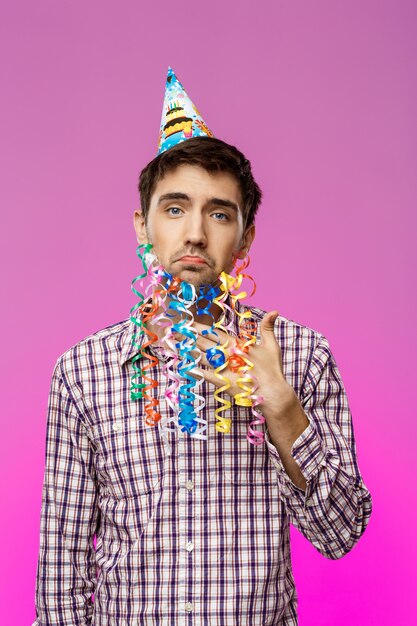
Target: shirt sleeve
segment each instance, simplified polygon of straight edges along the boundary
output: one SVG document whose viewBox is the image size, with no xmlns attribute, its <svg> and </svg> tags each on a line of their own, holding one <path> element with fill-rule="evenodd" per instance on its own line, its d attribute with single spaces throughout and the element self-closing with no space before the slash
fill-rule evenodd
<svg viewBox="0 0 417 626">
<path fill-rule="evenodd" d="M 42 497 L 40 540 L 36 587 L 36 626 L 90 626 L 93 610 L 92 597 L 96 583 L 95 557 L 93 540 L 99 521 L 97 501 L 97 489 L 91 444 L 82 417 L 78 412 L 69 389 L 65 384 L 59 359 L 54 370 L 49 394 L 45 470 Z"/>
<path fill-rule="evenodd" d="M 298 464 L 307 484 L 305 491 L 295 485 L 286 472 L 276 448 L 272 443 L 268 431 L 266 435 L 266 444 L 272 461 L 277 471 L 281 495 L 284 500 L 290 521 L 312 544 L 322 554 L 331 559 L 341 558 L 356 544 L 367 526 L 372 510 L 371 496 L 364 484 L 358 467 L 351 414 L 342 379 L 326 338 L 320 335 L 307 374 L 306 387 L 301 403 L 310 423 L 293 444 L 290 455 Z"/>
</svg>

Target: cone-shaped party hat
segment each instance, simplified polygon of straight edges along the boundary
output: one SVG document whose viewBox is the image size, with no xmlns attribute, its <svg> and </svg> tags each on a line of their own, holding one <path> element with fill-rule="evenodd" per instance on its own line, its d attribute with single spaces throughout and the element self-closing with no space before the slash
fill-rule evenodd
<svg viewBox="0 0 417 626">
<path fill-rule="evenodd" d="M 158 154 L 164 152 L 175 145 L 192 137 L 205 136 L 213 137 L 213 135 L 202 118 L 197 108 L 193 103 L 173 71 L 169 66 L 167 76 L 164 101 L 158 143 Z"/>
</svg>

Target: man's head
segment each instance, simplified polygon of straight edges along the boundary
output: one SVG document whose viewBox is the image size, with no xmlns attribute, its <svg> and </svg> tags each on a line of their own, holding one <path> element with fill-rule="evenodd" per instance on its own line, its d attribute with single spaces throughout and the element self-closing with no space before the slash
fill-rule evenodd
<svg viewBox="0 0 417 626">
<path fill-rule="evenodd" d="M 139 180 L 139 189 L 142 212 L 146 221 L 150 204 L 150 200 L 156 184 L 169 171 L 183 164 L 193 165 L 201 167 L 209 172 L 228 172 L 235 177 L 239 185 L 243 201 L 244 227 L 250 226 L 254 222 L 256 213 L 261 201 L 262 193 L 252 174 L 250 163 L 237 148 L 219 139 L 211 137 L 198 137 L 189 139 L 178 144 L 154 158 L 141 172 Z"/>
<path fill-rule="evenodd" d="M 253 178 L 249 163 L 240 151 L 220 140 L 213 138 L 206 137 L 186 140 L 159 155 L 144 168 L 140 175 L 139 186 L 141 201 L 141 212 L 135 210 L 134 221 L 139 243 L 151 242 L 159 260 L 168 272 L 196 285 L 213 282 L 222 271 L 231 271 L 234 258 L 244 258 L 250 247 L 255 233 L 254 220 L 261 198 L 261 190 Z"/>
</svg>

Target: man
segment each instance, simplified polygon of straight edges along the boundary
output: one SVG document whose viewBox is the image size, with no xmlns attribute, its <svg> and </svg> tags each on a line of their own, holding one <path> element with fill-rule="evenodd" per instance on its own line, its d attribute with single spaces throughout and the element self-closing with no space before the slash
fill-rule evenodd
<svg viewBox="0 0 417 626">
<path fill-rule="evenodd" d="M 357 463 L 350 411 L 343 384 L 326 337 L 277 314 L 246 306 L 231 294 L 226 294 L 224 318 L 220 307 L 199 309 L 195 299 L 188 308 L 187 319 L 196 339 L 191 354 L 202 356 L 191 370 L 205 403 L 196 412 L 207 428 L 199 438 L 193 428 L 180 428 L 181 391 L 170 405 L 167 400 L 167 326 L 157 322 L 163 307 L 156 286 L 136 316 L 92 334 L 62 355 L 57 362 L 51 384 L 37 592 L 37 625 L 82 625 L 109 626 L 204 624 L 293 626 L 297 624 L 297 598 L 291 569 L 289 521 L 325 556 L 334 560 L 349 552 L 363 534 L 371 513 L 371 497 L 362 480 Z M 254 219 L 262 196 L 247 161 L 239 150 L 211 136 L 204 124 L 205 134 L 167 145 L 162 134 L 158 156 L 145 167 L 140 176 L 141 211 L 134 212 L 135 233 L 141 246 L 152 245 L 152 252 L 165 273 L 161 290 L 169 284 L 170 277 L 195 291 L 208 286 L 219 287 L 232 270 L 235 261 L 246 257 L 255 235 Z M 257 341 L 238 353 L 251 363 L 255 384 L 248 403 L 235 401 L 241 389 L 242 370 L 226 360 L 221 373 L 208 355 L 220 345 L 239 346 L 239 322 L 249 310 Z M 215 429 L 216 393 L 226 378 L 230 432 Z M 138 377 L 133 366 L 134 358 L 155 363 L 152 369 L 139 369 L 144 378 L 152 376 L 159 386 L 143 385 L 135 400 L 130 383 Z M 254 426 L 260 445 L 252 445 L 246 437 L 256 399 L 264 420 Z M 170 330 L 178 341 L 171 354 L 182 350 L 179 308 L 173 312 Z M 147 396 L 159 405 L 154 427 L 144 421 Z M 143 350 L 132 340 L 138 320 L 141 330 L 138 343 L 144 345 L 145 330 L 154 340 Z M 170 416 L 178 426 L 163 432 L 160 426 Z M 187 136 L 192 115 L 184 115 Z M 151 318 L 145 311 L 157 302 Z"/>
</svg>

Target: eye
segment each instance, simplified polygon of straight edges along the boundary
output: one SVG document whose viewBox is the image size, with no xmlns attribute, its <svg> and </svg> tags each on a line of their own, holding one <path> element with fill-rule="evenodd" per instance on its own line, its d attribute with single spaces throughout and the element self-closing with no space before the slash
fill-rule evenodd
<svg viewBox="0 0 417 626">
<path fill-rule="evenodd" d="M 177 216 L 181 214 L 182 212 L 182 210 L 178 207 L 170 207 L 167 209 L 167 213 L 173 216 Z"/>
<path fill-rule="evenodd" d="M 229 216 L 226 214 L 222 212 L 216 212 L 211 215 L 218 221 L 227 221 L 229 220 Z"/>
</svg>

